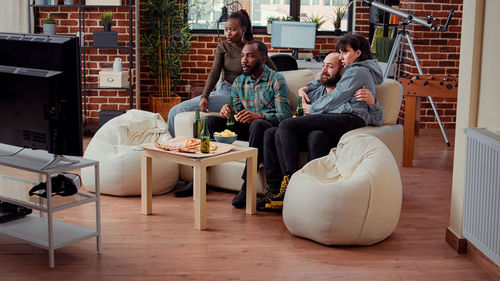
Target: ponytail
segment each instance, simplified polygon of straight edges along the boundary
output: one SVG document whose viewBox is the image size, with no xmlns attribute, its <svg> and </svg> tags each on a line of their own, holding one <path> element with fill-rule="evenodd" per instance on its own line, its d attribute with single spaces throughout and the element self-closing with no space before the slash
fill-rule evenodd
<svg viewBox="0 0 500 281">
<path fill-rule="evenodd" d="M 229 16 L 229 18 L 238 19 L 240 23 L 241 26 L 246 28 L 246 32 L 244 34 L 244 40 L 248 42 L 253 40 L 253 36 L 251 22 L 250 18 L 246 10 L 242 9 L 239 10 L 234 12 Z"/>
</svg>

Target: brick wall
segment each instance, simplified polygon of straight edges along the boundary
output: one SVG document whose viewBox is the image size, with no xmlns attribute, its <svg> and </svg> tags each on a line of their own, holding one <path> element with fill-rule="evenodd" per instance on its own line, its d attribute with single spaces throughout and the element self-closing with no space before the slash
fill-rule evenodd
<svg viewBox="0 0 500 281">
<path fill-rule="evenodd" d="M 135 34 L 135 20 L 133 23 L 133 30 L 129 30 L 129 12 L 128 8 L 107 8 L 86 8 L 85 19 L 85 28 L 83 31 L 85 35 L 85 46 L 92 46 L 92 31 L 103 31 L 99 15 L 105 11 L 112 11 L 114 14 L 113 18 L 112 31 L 117 31 L 119 35 L 119 45 L 124 46 L 128 46 L 129 42 L 129 33 Z M 122 58 L 122 69 L 127 72 L 130 66 L 129 62 L 135 60 L 135 54 L 130 59 L 128 49 L 86 49 L 85 64 L 85 72 L 84 72 L 86 76 L 86 86 L 95 88 L 99 86 L 98 81 L 98 72 L 103 68 L 112 68 L 115 58 Z M 128 91 L 118 90 L 88 90 L 85 99 L 82 95 L 83 102 L 86 103 L 86 114 L 85 118 L 87 122 L 98 122 L 99 111 L 106 110 L 129 109 L 129 103 L 130 99 Z M 79 31 L 78 22 L 79 16 L 77 7 L 62 7 L 41 7 L 36 9 L 35 20 L 35 33 L 42 33 L 43 18 L 44 19 L 50 16 L 56 20 L 57 29 L 56 33 L 60 35 L 74 35 Z M 132 75 L 132 80 L 136 76 L 134 69 Z M 134 20 L 135 14 L 135 9 L 134 7 L 132 17 Z M 82 71 L 83 71 L 83 56 L 82 58 Z M 133 42 L 135 42 L 135 37 L 133 34 Z M 135 97 L 135 91 L 133 93 Z"/>
<path fill-rule="evenodd" d="M 455 13 L 448 32 L 431 31 L 427 28 L 411 23 L 408 28 L 418 56 L 423 68 L 424 74 L 447 75 L 458 77 L 458 70 L 461 23 L 462 0 L 401 0 L 401 10 L 422 18 L 429 13 L 433 16 L 439 18 L 438 25 L 443 26 L 450 8 L 455 8 Z M 194 42 L 191 55 L 187 56 L 183 64 L 184 73 L 176 89 L 177 93 L 184 99 L 200 94 L 203 88 L 212 64 L 214 51 L 218 40 L 216 35 L 194 34 L 192 38 Z M 87 117 L 91 121 L 98 122 L 98 111 L 106 109 L 129 109 L 129 97 L 127 91 L 92 90 L 88 92 L 87 103 Z M 128 43 L 128 8 L 93 8 L 88 10 L 85 32 L 87 47 L 92 44 L 92 31 L 101 30 L 99 14 L 105 11 L 111 10 L 115 13 L 112 30 L 119 31 L 121 44 Z M 128 70 L 128 61 L 135 58 L 128 58 L 126 50 L 98 49 L 90 49 L 86 59 L 86 72 L 88 76 L 87 83 L 91 86 L 97 85 L 97 73 L 102 68 L 111 67 L 115 57 L 121 57 L 124 63 L 123 68 Z M 75 34 L 78 30 L 78 9 L 73 7 L 45 7 L 36 9 L 40 12 L 36 16 L 37 32 L 41 32 L 41 20 L 49 15 L 57 20 L 57 34 Z M 141 60 L 141 71 L 140 75 L 141 85 L 141 109 L 150 110 L 149 95 L 155 93 L 157 89 L 157 82 L 149 77 L 149 66 L 145 60 Z M 434 99 L 441 118 L 446 128 L 454 128 L 456 111 L 456 99 Z M 369 8 L 361 4 L 362 0 L 356 0 L 356 31 L 368 37 L 369 27 Z M 421 128 L 438 128 L 437 123 L 428 102 L 423 100 L 421 107 Z M 321 50 L 334 51 L 337 37 L 329 36 L 318 36 L 316 44 L 316 50 L 306 50 L 315 54 L 319 54 Z M 405 44 L 404 63 L 403 71 L 413 74 L 417 73 L 412 57 Z M 255 35 L 256 40 L 262 40 L 270 48 L 270 35 Z M 289 52 L 289 50 L 269 49 L 270 52 Z M 132 77 L 136 77 L 135 70 Z"/>
<path fill-rule="evenodd" d="M 177 93 L 184 99 L 199 95 L 202 92 L 213 62 L 214 58 L 215 49 L 218 43 L 218 39 L 217 35 L 208 35 L 194 34 L 192 38 L 193 42 L 192 46 L 192 50 L 189 56 L 186 56 L 185 60 L 181 66 L 184 72 L 177 88 Z M 148 74 L 149 69 L 146 61 L 141 61 L 142 66 L 141 81 L 141 102 L 144 108 L 150 108 L 148 98 L 149 94 L 155 93 L 157 89 L 155 80 L 151 79 Z M 319 36 L 316 41 L 316 49 L 312 50 L 304 50 L 304 52 L 313 53 L 314 55 L 319 54 L 323 51 L 331 52 L 335 50 L 335 43 L 338 37 L 324 36 Z M 290 52 L 290 49 L 274 49 L 270 47 L 270 35 L 254 35 L 254 39 L 262 41 L 268 46 L 268 51 L 273 53 L 284 52 Z M 221 40 L 224 38 L 221 35 Z"/>
<path fill-rule="evenodd" d="M 427 14 L 439 19 L 435 22 L 439 27 L 444 26 L 450 9 L 454 8 L 455 12 L 449 26 L 448 31 L 444 32 L 438 31 L 433 31 L 417 23 L 408 24 L 407 28 L 409 35 L 413 42 L 417 56 L 419 60 L 424 74 L 438 75 L 441 76 L 449 75 L 458 80 L 461 27 L 462 21 L 462 0 L 400 0 L 400 10 L 420 18 L 425 18 Z M 438 113 L 445 128 L 454 128 L 456 119 L 456 99 L 450 98 L 434 98 L 434 100 Z M 362 5 L 361 0 L 357 0 L 356 31 L 368 37 L 369 27 L 369 10 L 368 6 Z M 438 124 L 432 110 L 431 105 L 427 99 L 422 99 L 420 115 L 421 115 L 420 128 L 438 128 Z M 402 71 L 411 75 L 418 75 L 418 71 L 409 47 L 406 42 L 403 46 L 403 60 Z M 404 116 L 403 111 L 403 106 L 400 116 L 401 123 Z"/>
</svg>

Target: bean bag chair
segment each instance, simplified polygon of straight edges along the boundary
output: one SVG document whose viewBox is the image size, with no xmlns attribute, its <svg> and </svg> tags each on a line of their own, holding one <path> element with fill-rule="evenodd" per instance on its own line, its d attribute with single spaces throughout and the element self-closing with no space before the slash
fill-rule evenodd
<svg viewBox="0 0 500 281">
<path fill-rule="evenodd" d="M 395 229 L 399 219 L 402 202 L 402 185 L 398 167 L 392 154 L 382 141 L 370 135 L 361 134 L 341 138 L 337 147 L 331 150 L 329 155 L 311 161 L 291 177 L 284 199 L 283 218 L 286 226 L 291 233 L 297 236 L 313 240 L 326 245 L 370 245 L 386 239 Z"/>
<path fill-rule="evenodd" d="M 146 143 L 153 143 L 170 139 L 171 137 L 167 129 L 167 125 L 160 114 L 133 109 L 128 111 L 124 114 L 116 117 L 104 124 L 96 133 L 85 150 L 84 157 L 90 159 L 99 161 L 100 187 L 100 192 L 104 194 L 123 196 L 141 195 L 141 155 L 142 149 L 139 145 Z M 161 194 L 171 191 L 177 183 L 179 175 L 179 165 L 154 156 L 153 161 L 153 171 L 152 188 L 153 194 Z M 82 169 L 81 173 L 84 186 L 88 191 L 95 192 L 94 179 L 94 167 Z"/>
</svg>

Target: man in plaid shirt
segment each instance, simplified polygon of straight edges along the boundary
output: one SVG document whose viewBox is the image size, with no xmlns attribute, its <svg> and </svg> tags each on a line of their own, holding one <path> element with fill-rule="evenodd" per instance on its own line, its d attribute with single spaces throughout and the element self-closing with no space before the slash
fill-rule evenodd
<svg viewBox="0 0 500 281">
<path fill-rule="evenodd" d="M 242 54 L 241 63 L 244 73 L 235 79 L 232 86 L 231 95 L 233 98 L 236 121 L 232 130 L 238 135 L 238 139 L 248 141 L 250 147 L 258 148 L 258 161 L 257 165 L 261 163 L 262 159 L 264 131 L 270 127 L 278 126 L 279 122 L 291 116 L 288 100 L 289 91 L 285 80 L 282 75 L 275 72 L 265 65 L 267 57 L 267 48 L 264 43 L 257 41 L 250 41 L 243 47 Z M 226 129 L 226 122 L 230 115 L 230 109 L 228 103 L 222 107 L 218 116 L 207 116 L 208 127 L 210 132 L 220 132 Z M 246 203 L 246 168 L 242 177 L 244 182 L 240 191 L 235 197 L 232 202 L 233 206 L 237 208 L 243 208 Z"/>
</svg>

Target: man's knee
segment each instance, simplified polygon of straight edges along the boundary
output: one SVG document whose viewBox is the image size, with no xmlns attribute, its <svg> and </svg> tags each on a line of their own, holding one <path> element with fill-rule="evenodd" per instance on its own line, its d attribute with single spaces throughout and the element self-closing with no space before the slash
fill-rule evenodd
<svg viewBox="0 0 500 281">
<path fill-rule="evenodd" d="M 250 125 L 250 134 L 257 133 L 261 133 L 259 134 L 264 135 L 265 130 L 272 127 L 272 125 L 270 122 L 263 119 L 257 119 L 253 121 L 252 121 Z"/>
</svg>

